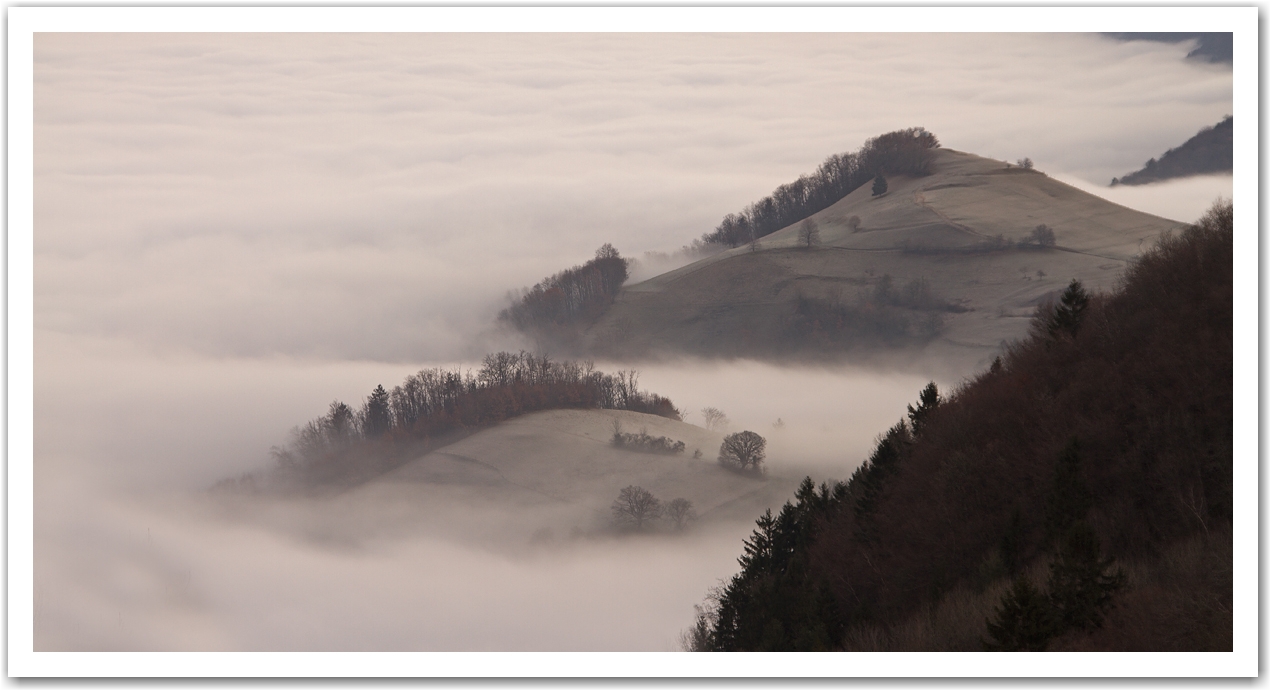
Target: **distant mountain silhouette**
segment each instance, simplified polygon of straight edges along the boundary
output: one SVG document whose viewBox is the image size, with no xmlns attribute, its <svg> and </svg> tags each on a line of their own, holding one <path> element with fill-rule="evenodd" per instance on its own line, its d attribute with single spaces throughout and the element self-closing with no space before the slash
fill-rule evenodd
<svg viewBox="0 0 1270 690">
<path fill-rule="evenodd" d="M 1149 159 L 1143 168 L 1120 178 L 1113 178 L 1111 185 L 1139 185 L 1169 179 L 1209 173 L 1231 172 L 1233 168 L 1233 116 L 1228 116 L 1215 126 L 1205 128 L 1176 149 L 1170 149 L 1158 159 Z"/>
<path fill-rule="evenodd" d="M 1194 39 L 1198 41 L 1198 46 L 1187 55 L 1188 59 L 1230 64 L 1233 64 L 1233 32 L 1132 32 L 1114 33 L 1110 32 L 1103 35 L 1122 41 L 1144 40 L 1157 42 L 1174 43 Z"/>
</svg>

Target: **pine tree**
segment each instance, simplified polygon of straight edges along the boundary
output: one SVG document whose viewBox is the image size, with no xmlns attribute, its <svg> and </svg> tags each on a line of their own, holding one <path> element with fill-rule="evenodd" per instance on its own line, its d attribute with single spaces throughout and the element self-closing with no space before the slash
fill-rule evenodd
<svg viewBox="0 0 1270 690">
<path fill-rule="evenodd" d="M 1001 540 L 1000 548 L 1002 561 L 1007 573 L 1014 576 L 1024 564 L 1022 559 L 1025 534 L 1022 519 L 1021 509 L 1015 508 L 1012 514 L 1011 519 L 1006 531 Z"/>
<path fill-rule="evenodd" d="M 743 574 L 768 572 L 773 566 L 773 551 L 776 534 L 776 521 L 769 508 L 756 522 L 758 528 L 752 533 L 751 537 L 743 541 L 744 554 L 738 560 L 743 570 Z"/>
<path fill-rule="evenodd" d="M 366 402 L 363 412 L 363 432 L 366 437 L 371 438 L 382 435 L 390 430 L 392 421 L 389 403 L 389 394 L 381 384 L 376 387 Z"/>
<path fill-rule="evenodd" d="M 1081 458 L 1078 440 L 1072 437 L 1060 455 L 1055 468 L 1053 487 L 1048 500 L 1046 519 L 1048 536 L 1053 540 L 1063 536 L 1072 525 L 1083 518 L 1092 504 L 1092 497 L 1081 476 Z"/>
<path fill-rule="evenodd" d="M 908 415 L 914 436 L 920 435 L 925 421 L 931 411 L 938 407 L 941 401 L 937 387 L 934 382 L 930 382 L 919 394 L 918 406 L 916 410 L 912 405 L 907 406 Z"/>
<path fill-rule="evenodd" d="M 1048 331 L 1051 337 L 1057 337 L 1065 334 L 1070 337 L 1074 337 L 1079 329 L 1088 305 L 1089 297 L 1079 280 L 1073 279 L 1060 298 L 1060 303 L 1055 309 L 1048 322 Z"/>
<path fill-rule="evenodd" d="M 883 194 L 887 191 L 888 187 L 887 181 L 881 172 L 878 172 L 873 180 L 872 189 L 872 196 L 879 196 Z"/>
<path fill-rule="evenodd" d="M 1101 626 L 1104 614 L 1110 608 L 1112 595 L 1125 584 L 1124 573 L 1118 569 L 1112 571 L 1113 558 L 1101 558 L 1100 543 L 1092 528 L 1081 520 L 1070 527 L 1060 545 L 1057 557 L 1051 565 L 1048 585 L 1050 602 L 1061 628 L 1091 630 Z"/>
<path fill-rule="evenodd" d="M 1057 632 L 1056 623 L 1050 603 L 1044 595 L 1034 587 L 1026 577 L 1019 577 L 1014 582 L 1010 591 L 995 609 L 995 620 L 987 620 L 986 625 L 991 639 L 982 641 L 985 651 L 1044 651 Z"/>
</svg>

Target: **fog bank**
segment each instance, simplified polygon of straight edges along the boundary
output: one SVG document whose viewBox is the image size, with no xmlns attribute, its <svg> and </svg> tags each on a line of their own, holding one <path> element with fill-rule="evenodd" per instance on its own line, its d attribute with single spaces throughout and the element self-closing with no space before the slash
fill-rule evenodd
<svg viewBox="0 0 1270 690">
<path fill-rule="evenodd" d="M 1231 112 L 1230 68 L 1184 60 L 1189 44 L 1121 43 L 1093 34 L 373 34 L 38 34 L 34 53 L 36 324 L 44 328 L 223 356 L 284 356 L 412 362 L 476 357 L 500 343 L 485 333 L 508 293 L 588 258 L 608 241 L 628 256 L 674 251 L 780 185 L 812 171 L 827 155 L 859 148 L 866 138 L 902 127 L 926 126 L 948 147 L 1011 161 L 1028 155 L 1041 171 L 1103 185 Z M 1169 211 L 1188 221 L 1204 208 Z"/>
<path fill-rule="evenodd" d="M 750 521 L 704 523 L 683 537 L 623 538 L 558 529 L 552 538 L 527 543 L 518 508 L 439 498 L 424 507 L 343 498 L 231 501 L 205 492 L 218 479 L 269 468 L 269 448 L 338 399 L 355 406 L 378 384 L 390 388 L 423 366 L 477 366 L 485 352 L 521 345 L 492 326 L 509 293 L 586 259 L 605 241 L 637 259 L 647 251 L 672 252 L 780 185 L 882 132 L 920 124 L 948 147 L 1011 161 L 1028 155 L 1044 172 L 1124 204 L 1183 221 L 1197 217 L 1230 178 L 1204 178 L 1113 191 L 1102 186 L 1231 111 L 1231 70 L 1184 60 L 1188 44 L 1120 43 L 1091 34 L 145 34 L 41 33 L 34 42 L 35 642 L 39 650 L 670 650 L 708 587 L 733 573 Z M 844 480 L 930 378 L 946 390 L 970 371 L 956 364 L 937 371 L 685 361 L 641 365 L 641 387 L 669 397 L 699 425 L 707 405 L 768 438 L 771 474 Z"/>
<path fill-rule="evenodd" d="M 41 333 L 36 410 L 36 645 L 45 650 L 670 650 L 708 588 L 736 571 L 736 558 L 753 521 L 704 522 L 684 535 L 612 537 L 586 524 L 556 526 L 541 538 L 525 539 L 531 525 L 556 519 L 550 509 L 470 500 L 438 486 L 426 506 L 395 504 L 379 495 L 300 499 L 224 497 L 204 491 L 216 479 L 268 467 L 268 446 L 285 441 L 287 429 L 321 413 L 332 398 L 357 401 L 379 382 L 390 388 L 414 368 L 363 362 L 156 356 L 116 342 L 92 342 Z M 720 407 L 737 430 L 751 427 L 770 439 L 769 470 L 773 475 L 843 480 L 868 453 L 873 436 L 900 418 L 926 379 L 840 368 L 789 369 L 751 362 L 641 366 L 641 387 L 671 396 L 681 408 Z"/>
</svg>

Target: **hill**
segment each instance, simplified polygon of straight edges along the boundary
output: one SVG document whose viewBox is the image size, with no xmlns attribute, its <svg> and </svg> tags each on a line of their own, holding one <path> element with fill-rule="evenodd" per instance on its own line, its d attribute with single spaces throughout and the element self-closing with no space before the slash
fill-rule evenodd
<svg viewBox="0 0 1270 690">
<path fill-rule="evenodd" d="M 413 460 L 429 450 L 439 448 L 503 421 L 537 411 L 563 409 L 607 409 L 648 413 L 678 420 L 681 416 L 669 399 L 637 389 L 638 372 L 631 370 L 609 374 L 596 370 L 591 362 L 560 361 L 523 352 L 487 354 L 479 372 L 437 368 L 421 370 L 390 391 L 378 384 L 357 409 L 337 400 L 331 403 L 326 414 L 292 430 L 290 441 L 271 450 L 276 465 L 269 472 L 248 474 L 220 482 L 214 488 L 225 490 L 327 492 L 361 484 Z"/>
<path fill-rule="evenodd" d="M 708 602 L 690 639 L 693 648 L 719 650 L 859 650 L 966 651 L 971 650 L 1230 651 L 1232 643 L 1233 210 L 1227 203 L 1215 207 L 1193 229 L 1165 239 L 1130 268 L 1122 286 L 1112 294 L 1087 296 L 1077 283 L 1033 321 L 1032 334 L 944 400 L 931 383 L 909 415 L 882 437 L 871 457 L 846 481 L 818 489 L 808 480 L 777 515 L 765 514 L 745 546 L 741 572 Z"/>
<path fill-rule="evenodd" d="M 349 498 L 370 505 L 409 505 L 413 511 L 447 513 L 456 502 L 482 510 L 464 510 L 463 514 L 504 520 L 488 530 L 505 538 L 559 537 L 610 530 L 612 523 L 611 505 L 624 487 L 634 485 L 648 490 L 664 504 L 681 497 L 690 501 L 699 521 L 749 519 L 754 513 L 779 504 L 797 485 L 794 479 L 777 476 L 760 477 L 726 470 L 716 460 L 723 435 L 672 419 L 624 410 L 570 410 L 539 411 L 509 420 L 424 455 L 358 488 Z M 615 421 L 627 432 L 668 438 L 685 443 L 682 453 L 660 454 L 615 447 L 612 442 Z M 445 516 L 440 514 L 426 524 L 444 524 Z M 664 521 L 655 528 L 663 532 L 671 527 Z"/>
<path fill-rule="evenodd" d="M 1228 116 L 1214 126 L 1204 128 L 1177 148 L 1168 150 L 1157 160 L 1153 158 L 1147 161 L 1143 168 L 1120 178 L 1113 178 L 1111 184 L 1138 185 L 1175 178 L 1214 173 L 1230 173 L 1233 169 L 1233 116 Z"/>
<path fill-rule="evenodd" d="M 693 516 L 682 528 L 690 532 L 726 523 L 725 530 L 779 504 L 792 492 L 798 481 L 775 472 L 761 475 L 727 470 L 716 461 L 723 434 L 661 416 L 615 409 L 557 409 L 530 413 L 496 423 L 410 457 L 389 470 L 353 485 L 342 484 L 325 493 L 271 491 L 266 502 L 255 492 L 219 492 L 220 504 L 236 518 L 332 543 L 352 545 L 394 537 L 446 538 L 506 552 L 549 543 L 609 536 L 624 530 L 614 522 L 612 505 L 625 486 L 645 488 L 664 505 L 680 497 L 690 502 Z M 613 446 L 614 422 L 626 432 L 683 441 L 683 451 L 666 455 Z M 679 529 L 668 515 L 636 530 L 644 535 L 678 533 Z"/>
<path fill-rule="evenodd" d="M 1131 259 L 1163 233 L 1183 227 L 1180 223 L 1138 212 L 1084 193 L 1034 170 L 947 149 L 930 148 L 927 175 L 888 175 L 888 191 L 876 197 L 867 183 L 811 216 L 820 240 L 809 247 L 799 241 L 800 221 L 751 242 L 619 290 L 613 303 L 584 333 L 584 351 L 619 357 L 645 357 L 668 353 L 775 358 L 862 356 L 875 351 L 938 349 L 941 357 L 982 363 L 1005 341 L 1023 335 L 1035 307 L 1075 278 L 1096 289 L 1109 289 Z"/>
</svg>

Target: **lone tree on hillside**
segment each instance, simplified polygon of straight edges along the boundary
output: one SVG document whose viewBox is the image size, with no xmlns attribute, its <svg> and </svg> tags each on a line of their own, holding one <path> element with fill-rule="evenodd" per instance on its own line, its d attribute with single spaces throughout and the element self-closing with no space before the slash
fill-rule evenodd
<svg viewBox="0 0 1270 690">
<path fill-rule="evenodd" d="M 1025 157 L 1017 160 L 1017 165 L 1021 168 L 1028 170 L 1034 169 L 1034 163 L 1029 157 Z"/>
<path fill-rule="evenodd" d="M 676 530 L 682 530 L 688 522 L 696 518 L 691 502 L 683 498 L 677 498 L 670 501 L 666 508 L 666 514 L 674 523 Z"/>
<path fill-rule="evenodd" d="M 728 422 L 727 415 L 717 408 L 713 407 L 705 407 L 700 410 L 703 417 L 706 430 L 716 430 L 720 431 L 726 429 Z"/>
<path fill-rule="evenodd" d="M 645 523 L 655 520 L 662 515 L 662 507 L 660 501 L 649 491 L 641 487 L 630 485 L 621 490 L 618 497 L 611 506 L 615 524 L 632 527 L 636 530 L 642 530 Z"/>
<path fill-rule="evenodd" d="M 765 456 L 766 439 L 752 431 L 743 431 L 725 436 L 719 452 L 718 461 L 726 467 L 741 470 L 751 470 L 755 472 L 760 472 Z"/>
<path fill-rule="evenodd" d="M 1056 243 L 1055 231 L 1045 224 L 1040 224 L 1035 227 L 1028 238 L 1029 242 L 1040 247 L 1053 247 Z"/>
<path fill-rule="evenodd" d="M 872 189 L 872 196 L 876 197 L 882 195 L 887 191 L 888 187 L 887 181 L 881 172 L 878 172 L 873 180 Z"/>
<path fill-rule="evenodd" d="M 849 229 L 852 233 L 859 232 L 861 224 L 861 218 L 857 215 L 851 215 L 847 220 L 847 225 Z"/>
<path fill-rule="evenodd" d="M 798 240 L 804 247 L 809 249 L 814 245 L 820 244 L 820 235 L 818 225 L 815 220 L 811 218 L 806 218 L 800 225 L 798 233 Z"/>
</svg>

